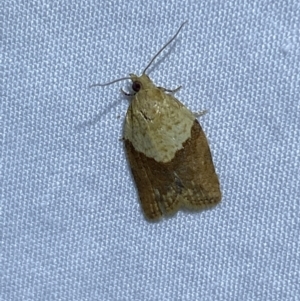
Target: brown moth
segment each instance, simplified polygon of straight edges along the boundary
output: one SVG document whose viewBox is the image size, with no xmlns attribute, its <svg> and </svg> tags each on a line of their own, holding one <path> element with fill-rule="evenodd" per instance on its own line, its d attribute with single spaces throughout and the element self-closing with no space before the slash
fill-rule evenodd
<svg viewBox="0 0 300 301">
<path fill-rule="evenodd" d="M 158 55 L 177 37 L 185 22 L 181 26 L 177 32 L 167 44 L 156 54 L 140 76 L 130 74 L 130 78 L 122 78 L 109 83 L 109 84 L 126 79 L 131 79 L 134 94 L 123 93 L 128 96 L 132 96 L 132 100 L 126 115 L 124 130 L 124 138 L 127 155 L 136 184 L 144 214 L 150 220 L 156 220 L 165 215 L 173 214 L 181 207 L 196 210 L 208 208 L 220 202 L 221 196 L 219 181 L 216 174 L 207 140 L 203 131 L 194 114 L 172 95 L 181 87 L 172 91 L 155 85 L 145 72 Z M 108 84 L 95 84 L 102 86 Z"/>
</svg>

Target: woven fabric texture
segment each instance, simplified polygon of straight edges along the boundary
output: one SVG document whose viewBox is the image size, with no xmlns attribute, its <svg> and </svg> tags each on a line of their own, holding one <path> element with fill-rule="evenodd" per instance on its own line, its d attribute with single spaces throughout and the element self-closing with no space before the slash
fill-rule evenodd
<svg viewBox="0 0 300 301">
<path fill-rule="evenodd" d="M 1 208 L 1 269 L 0 299 L 5 301 L 50 300 L 94 301 L 105 300 L 273 300 L 300 300 L 300 172 L 300 0 L 264 1 L 260 0 L 192 1 L 124 1 L 6 1 L 2 3 L 1 74 L 1 172 L 0 176 Z M 192 111 L 208 110 L 207 114 L 199 119 L 208 138 L 223 194 L 222 203 L 212 210 L 195 213 L 181 211 L 173 217 L 154 223 L 147 222 L 142 213 L 121 138 L 128 101 L 120 92 L 120 88 L 128 89 L 130 82 L 124 81 L 107 87 L 89 88 L 90 84 L 107 82 L 133 73 L 140 74 L 152 56 L 168 41 L 184 20 L 189 20 L 178 37 L 160 56 L 150 68 L 149 75 L 157 85 L 171 89 L 183 85 L 177 96 Z"/>
</svg>

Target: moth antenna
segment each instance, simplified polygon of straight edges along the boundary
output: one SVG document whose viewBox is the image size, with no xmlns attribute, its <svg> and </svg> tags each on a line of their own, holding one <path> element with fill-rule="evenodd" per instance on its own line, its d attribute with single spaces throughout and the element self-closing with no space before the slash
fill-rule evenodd
<svg viewBox="0 0 300 301">
<path fill-rule="evenodd" d="M 167 46 L 177 37 L 182 28 L 187 22 L 186 20 L 185 22 L 183 22 L 178 30 L 174 36 L 162 47 L 152 59 L 148 65 L 147 65 L 142 74 L 145 74 L 146 71 L 150 66 L 153 62 Z"/>
<path fill-rule="evenodd" d="M 107 83 L 102 84 L 100 83 L 90 85 L 89 88 L 100 86 L 107 86 L 115 83 L 121 81 L 129 79 L 132 79 L 129 77 L 122 77 L 124 78 L 120 78 Z"/>
</svg>

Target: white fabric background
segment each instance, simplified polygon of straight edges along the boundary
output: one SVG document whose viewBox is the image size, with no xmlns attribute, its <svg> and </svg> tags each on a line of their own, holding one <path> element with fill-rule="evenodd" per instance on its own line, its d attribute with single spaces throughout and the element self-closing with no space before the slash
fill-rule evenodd
<svg viewBox="0 0 300 301">
<path fill-rule="evenodd" d="M 1 5 L 3 13 L 1 115 L 1 221 L 2 237 L 1 300 L 11 301 L 20 300 L 300 300 L 300 204 L 300 142 L 300 2 L 296 0 L 264 1 L 260 0 L 198 1 L 136 1 L 6 1 Z M 181 211 L 175 216 L 157 223 L 147 223 L 141 211 L 136 191 L 121 141 L 123 121 L 129 103 L 118 90 L 122 87 L 128 88 L 129 81 L 102 88 L 88 89 L 89 85 L 96 82 L 106 82 L 133 72 L 139 74 L 159 48 L 173 35 L 184 20 L 188 21 L 175 43 L 164 52 L 150 69 L 150 75 L 156 84 L 169 88 L 184 86 L 176 96 L 193 111 L 208 109 L 208 113 L 200 121 L 207 135 L 223 191 L 222 203 L 213 210 L 197 213 Z"/>
</svg>

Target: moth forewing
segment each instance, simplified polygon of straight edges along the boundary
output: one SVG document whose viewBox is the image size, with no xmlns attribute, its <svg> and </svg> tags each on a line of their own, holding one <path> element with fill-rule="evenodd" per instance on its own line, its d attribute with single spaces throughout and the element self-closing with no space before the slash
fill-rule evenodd
<svg viewBox="0 0 300 301">
<path fill-rule="evenodd" d="M 134 75 L 132 81 L 140 83 L 140 89 L 133 97 L 126 115 L 124 131 L 125 145 L 128 157 L 139 194 L 142 207 L 147 219 L 158 219 L 164 214 L 171 214 L 175 212 L 181 207 L 186 207 L 192 209 L 202 209 L 212 206 L 220 201 L 221 195 L 218 178 L 215 171 L 206 137 L 194 114 L 189 110 L 171 94 L 166 93 L 164 89 L 154 86 L 148 76 L 144 75 L 138 77 Z"/>
</svg>

